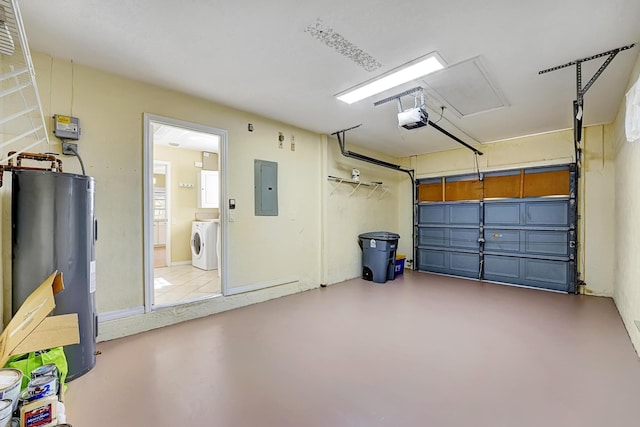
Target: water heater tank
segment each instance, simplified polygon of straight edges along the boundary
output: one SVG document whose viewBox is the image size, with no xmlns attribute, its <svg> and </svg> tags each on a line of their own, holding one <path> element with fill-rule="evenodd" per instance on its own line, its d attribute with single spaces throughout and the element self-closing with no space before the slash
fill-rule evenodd
<svg viewBox="0 0 640 427">
<path fill-rule="evenodd" d="M 62 271 L 65 289 L 56 296 L 56 306 L 54 311 L 56 315 L 77 313 L 81 343 L 64 347 L 69 369 L 67 379 L 72 380 L 91 370 L 95 364 L 95 353 L 97 330 L 97 319 L 95 307 L 95 244 L 97 237 L 97 225 L 94 213 L 95 182 L 92 177 L 81 175 L 40 170 L 14 170 L 12 181 L 12 307 L 14 313 L 34 289 L 55 270 Z"/>
</svg>

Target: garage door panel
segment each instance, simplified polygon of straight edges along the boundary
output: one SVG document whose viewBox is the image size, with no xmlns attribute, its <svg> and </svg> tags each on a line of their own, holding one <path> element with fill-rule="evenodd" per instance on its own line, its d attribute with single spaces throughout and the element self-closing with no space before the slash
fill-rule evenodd
<svg viewBox="0 0 640 427">
<path fill-rule="evenodd" d="M 515 225 L 545 227 L 568 227 L 570 223 L 570 204 L 568 199 L 551 200 L 529 199 L 531 200 L 509 202 L 505 201 L 492 201 L 486 202 L 485 209 L 484 223 L 488 226 L 513 226 Z"/>
<path fill-rule="evenodd" d="M 479 244 L 478 240 L 479 236 L 479 229 L 449 229 L 450 241 L 450 247 L 470 249 L 479 250 Z"/>
<path fill-rule="evenodd" d="M 485 229 L 484 236 L 485 234 L 485 251 L 494 251 L 515 253 L 520 252 L 520 232 L 517 230 L 489 229 Z"/>
<path fill-rule="evenodd" d="M 477 278 L 479 274 L 479 254 L 462 253 L 452 252 L 450 254 L 450 268 L 453 274 L 461 275 L 467 277 L 473 277 Z"/>
<path fill-rule="evenodd" d="M 484 249 L 488 252 L 499 252 L 513 254 L 513 255 L 520 254 L 524 256 L 531 255 L 561 257 L 565 257 L 569 256 L 569 245 L 570 233 L 565 231 L 525 230 L 501 229 L 487 228 L 484 232 L 485 244 Z"/>
<path fill-rule="evenodd" d="M 456 252 L 427 249 L 418 249 L 418 256 L 419 260 L 418 269 L 422 271 L 477 278 L 479 274 L 479 254 L 475 253 Z"/>
<path fill-rule="evenodd" d="M 448 209 L 447 205 L 441 204 L 430 204 L 428 205 L 423 205 L 419 206 L 419 222 L 422 224 L 447 224 L 447 215 Z"/>
<path fill-rule="evenodd" d="M 520 202 L 501 202 L 499 203 L 485 203 L 485 210 L 484 221 L 485 225 L 519 225 L 521 221 L 520 218 Z"/>
<path fill-rule="evenodd" d="M 429 203 L 419 205 L 419 223 L 427 225 L 449 225 L 472 226 L 477 226 L 480 218 L 480 203 Z"/>
<path fill-rule="evenodd" d="M 556 261 L 532 259 L 524 259 L 524 273 L 523 278 L 525 283 L 538 284 L 542 284 L 547 285 L 551 284 L 560 287 L 566 287 L 569 272 L 568 263 L 560 261 Z"/>
<path fill-rule="evenodd" d="M 494 281 L 517 284 L 567 292 L 571 290 L 570 285 L 574 266 L 573 262 L 558 261 L 529 258 L 522 258 L 494 255 L 485 255 L 484 260 L 484 279 Z"/>
<path fill-rule="evenodd" d="M 458 228 L 436 227 L 420 227 L 418 231 L 418 238 L 419 246 L 423 246 L 447 248 L 458 248 L 478 251 L 479 247 L 479 230 L 472 228 Z"/>
<path fill-rule="evenodd" d="M 468 225 L 478 225 L 480 217 L 479 215 L 480 211 L 480 207 L 479 204 L 453 204 L 449 206 L 449 224 Z"/>
<path fill-rule="evenodd" d="M 536 226 L 569 226 L 569 205 L 568 200 L 552 202 L 546 201 L 542 202 L 538 201 L 534 202 L 525 202 L 524 206 L 525 210 L 525 218 L 523 225 Z"/>
<path fill-rule="evenodd" d="M 569 256 L 569 232 L 542 231 L 534 230 L 532 231 L 525 231 L 521 232 L 524 238 L 524 248 L 523 252 L 529 254 L 544 254 L 562 256 Z"/>
<path fill-rule="evenodd" d="M 419 236 L 418 243 L 421 246 L 436 246 L 447 247 L 448 236 L 447 235 L 447 228 L 420 227 L 418 232 Z"/>
<path fill-rule="evenodd" d="M 520 260 L 514 257 L 500 256 L 485 255 L 484 260 L 484 278 L 488 280 L 511 282 L 520 278 Z"/>
<path fill-rule="evenodd" d="M 448 260 L 447 253 L 443 251 L 431 250 L 422 250 L 422 249 L 418 251 L 419 257 L 419 262 L 418 266 L 419 270 L 428 271 L 440 272 L 444 272 L 448 270 Z"/>
</svg>

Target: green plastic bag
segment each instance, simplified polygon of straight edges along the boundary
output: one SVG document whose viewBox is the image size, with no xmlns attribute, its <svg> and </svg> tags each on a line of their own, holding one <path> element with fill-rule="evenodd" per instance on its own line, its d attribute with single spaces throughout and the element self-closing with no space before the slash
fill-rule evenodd
<svg viewBox="0 0 640 427">
<path fill-rule="evenodd" d="M 68 371 L 68 364 L 62 347 L 54 347 L 54 348 L 42 351 L 32 352 L 27 354 L 12 356 L 8 361 L 4 368 L 14 368 L 20 370 L 23 374 L 21 390 L 25 390 L 30 380 L 30 375 L 33 370 L 41 366 L 48 364 L 55 364 L 59 373 L 59 378 L 60 389 L 63 389 Z"/>
</svg>

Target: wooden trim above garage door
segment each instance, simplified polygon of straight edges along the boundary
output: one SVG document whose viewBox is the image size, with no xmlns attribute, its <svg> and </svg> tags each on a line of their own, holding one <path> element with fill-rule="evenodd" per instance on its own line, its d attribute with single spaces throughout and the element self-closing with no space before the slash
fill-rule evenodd
<svg viewBox="0 0 640 427">
<path fill-rule="evenodd" d="M 488 175 L 481 181 L 474 179 L 449 181 L 446 177 L 436 182 L 423 183 L 418 186 L 418 202 L 470 201 L 497 198 L 520 198 L 554 196 L 569 196 L 570 190 L 570 173 L 569 169 L 548 171 L 541 171 L 521 169 L 505 175 Z"/>
</svg>

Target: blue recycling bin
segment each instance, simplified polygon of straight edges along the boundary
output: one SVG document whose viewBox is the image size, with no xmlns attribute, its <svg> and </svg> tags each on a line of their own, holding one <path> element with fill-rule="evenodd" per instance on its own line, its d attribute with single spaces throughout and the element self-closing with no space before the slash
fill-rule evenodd
<svg viewBox="0 0 640 427">
<path fill-rule="evenodd" d="M 395 278 L 395 261 L 398 242 L 400 236 L 395 233 L 380 231 L 378 232 L 368 232 L 359 235 L 359 244 L 363 252 L 362 273 L 362 279 L 372 281 L 378 283 L 384 283 Z"/>
</svg>

